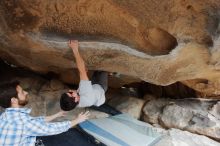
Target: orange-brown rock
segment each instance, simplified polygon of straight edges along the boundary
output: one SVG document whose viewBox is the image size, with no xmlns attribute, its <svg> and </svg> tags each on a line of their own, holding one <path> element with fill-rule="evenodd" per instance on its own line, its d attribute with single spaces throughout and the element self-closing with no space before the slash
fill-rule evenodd
<svg viewBox="0 0 220 146">
<path fill-rule="evenodd" d="M 38 0 L 22 0 L 18 1 L 8 0 L 1 0 L 0 5 L 0 58 L 19 66 L 26 67 L 34 71 L 43 73 L 53 72 L 59 75 L 64 81 L 74 80 L 69 77 L 75 64 L 70 49 L 66 46 L 66 41 L 71 38 L 80 39 L 80 50 L 89 70 L 105 70 L 111 72 L 117 72 L 126 76 L 130 76 L 158 85 L 168 85 L 179 81 L 196 90 L 209 96 L 215 96 L 219 95 L 220 87 L 217 86 L 220 82 L 219 62 L 220 58 L 219 46 L 220 40 L 219 36 L 220 0 L 202 0 L 198 1 L 192 0 L 133 0 L 66 0 L 60 1 Z M 203 85 L 204 80 L 210 84 Z"/>
</svg>

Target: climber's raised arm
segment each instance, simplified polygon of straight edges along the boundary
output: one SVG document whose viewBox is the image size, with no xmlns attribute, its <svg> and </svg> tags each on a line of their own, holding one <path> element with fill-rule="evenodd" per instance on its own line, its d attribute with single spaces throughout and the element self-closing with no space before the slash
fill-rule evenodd
<svg viewBox="0 0 220 146">
<path fill-rule="evenodd" d="M 70 40 L 68 44 L 71 49 L 72 49 L 76 62 L 77 67 L 79 72 L 80 78 L 80 80 L 89 80 L 86 69 L 84 61 L 79 52 L 78 45 L 79 47 L 78 43 L 79 44 L 77 40 Z"/>
</svg>

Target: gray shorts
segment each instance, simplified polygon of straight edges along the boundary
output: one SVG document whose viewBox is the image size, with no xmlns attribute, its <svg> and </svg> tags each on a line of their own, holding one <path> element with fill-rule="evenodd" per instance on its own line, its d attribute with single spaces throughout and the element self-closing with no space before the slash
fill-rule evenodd
<svg viewBox="0 0 220 146">
<path fill-rule="evenodd" d="M 107 91 L 108 87 L 108 73 L 104 71 L 94 71 L 93 75 L 91 80 L 92 84 L 97 84 L 101 85 L 105 92 Z"/>
</svg>

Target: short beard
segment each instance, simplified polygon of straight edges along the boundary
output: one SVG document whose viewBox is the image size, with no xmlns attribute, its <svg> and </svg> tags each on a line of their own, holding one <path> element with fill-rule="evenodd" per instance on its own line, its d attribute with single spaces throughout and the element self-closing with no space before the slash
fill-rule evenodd
<svg viewBox="0 0 220 146">
<path fill-rule="evenodd" d="M 20 100 L 19 98 L 18 103 L 20 106 L 24 106 L 27 105 L 29 101 L 27 95 L 25 100 Z"/>
</svg>

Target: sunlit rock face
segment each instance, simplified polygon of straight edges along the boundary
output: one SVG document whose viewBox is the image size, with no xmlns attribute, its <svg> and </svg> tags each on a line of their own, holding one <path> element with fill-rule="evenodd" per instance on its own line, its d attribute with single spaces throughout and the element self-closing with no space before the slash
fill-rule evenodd
<svg viewBox="0 0 220 146">
<path fill-rule="evenodd" d="M 53 72 L 60 76 L 65 82 L 72 82 L 74 79 L 72 69 L 75 65 L 71 51 L 67 46 L 66 41 L 71 38 L 80 40 L 80 51 L 84 59 L 89 70 L 103 70 L 111 72 L 117 72 L 131 78 L 128 82 L 141 80 L 158 85 L 168 85 L 179 81 L 201 93 L 201 97 L 212 97 L 219 98 L 220 90 L 220 78 L 219 66 L 220 54 L 219 50 L 220 46 L 220 40 L 219 36 L 220 28 L 219 24 L 220 14 L 220 0 L 202 0 L 198 1 L 190 0 L 147 0 L 143 1 L 135 0 L 66 0 L 59 1 L 41 0 L 22 0 L 18 1 L 8 0 L 1 0 L 0 9 L 0 57 L 5 60 L 18 66 L 26 67 L 34 71 L 45 74 L 49 72 Z M 119 78 L 124 82 L 123 77 Z"/>
</svg>

